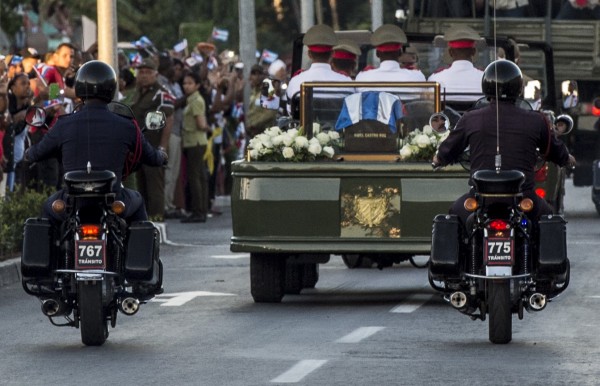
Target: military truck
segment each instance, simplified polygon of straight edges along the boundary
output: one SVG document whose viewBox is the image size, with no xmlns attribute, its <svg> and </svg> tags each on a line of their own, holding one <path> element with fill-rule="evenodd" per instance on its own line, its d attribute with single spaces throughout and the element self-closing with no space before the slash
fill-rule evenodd
<svg viewBox="0 0 600 386">
<path fill-rule="evenodd" d="M 329 261 L 331 255 L 340 255 L 349 266 L 357 265 L 363 257 L 381 267 L 411 259 L 414 255 L 429 255 L 431 247 L 431 226 L 434 215 L 448 211 L 451 203 L 468 189 L 468 171 L 461 165 L 454 165 L 435 172 L 430 165 L 432 153 L 420 159 L 401 156 L 401 150 L 416 130 L 425 130 L 431 116 L 443 111 L 451 113 L 449 100 L 435 82 L 355 83 L 350 85 L 360 92 L 377 91 L 399 96 L 403 110 L 403 117 L 395 122 L 395 131 L 375 119 L 358 119 L 356 126 L 343 129 L 343 143 L 331 159 L 309 162 L 266 162 L 249 158 L 232 164 L 233 188 L 231 196 L 233 231 L 230 248 L 232 252 L 250 253 L 250 268 L 251 294 L 256 302 L 280 302 L 285 294 L 297 294 L 304 288 L 314 288 L 319 278 L 318 266 Z M 356 95 L 348 91 L 349 83 L 312 82 L 303 84 L 297 105 L 299 109 L 299 124 L 308 139 L 312 137 L 317 127 L 321 133 L 339 129 L 340 114 L 349 96 Z M 551 49 L 543 43 L 530 43 L 521 48 L 537 60 L 527 71 L 541 86 L 544 105 L 551 106 L 555 100 Z M 423 70 L 425 74 L 443 63 L 444 47 L 430 34 L 408 34 L 412 47 L 418 50 Z M 562 180 L 558 171 L 549 173 L 539 186 L 554 200 L 562 200 Z M 479 48 L 478 64 L 483 67 L 497 58 L 492 40 L 483 40 Z M 503 48 L 510 59 L 514 54 L 514 48 L 509 41 L 498 39 L 495 46 Z M 364 57 L 369 58 L 368 38 L 362 37 Z M 301 38 L 296 43 L 296 53 L 302 53 Z"/>
</svg>

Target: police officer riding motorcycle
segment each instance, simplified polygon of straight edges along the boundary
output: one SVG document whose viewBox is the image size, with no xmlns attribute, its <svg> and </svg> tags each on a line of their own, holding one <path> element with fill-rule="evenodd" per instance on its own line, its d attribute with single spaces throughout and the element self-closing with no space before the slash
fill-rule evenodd
<svg viewBox="0 0 600 386">
<path fill-rule="evenodd" d="M 155 149 L 145 140 L 128 107 L 111 103 L 117 89 L 117 79 L 112 67 L 100 61 L 92 61 L 84 64 L 76 74 L 75 93 L 83 102 L 83 106 L 75 112 L 60 118 L 40 143 L 29 148 L 25 156 L 29 161 L 36 162 L 59 154 L 64 168 L 64 188 L 52 195 L 44 204 L 42 217 L 26 220 L 21 267 L 24 291 L 39 298 L 42 303 L 42 311 L 54 325 L 80 327 L 82 340 L 86 345 L 102 345 L 108 336 L 107 322 L 115 327 L 117 311 L 130 315 L 136 314 L 140 305 L 162 291 L 162 264 L 158 256 L 159 235 L 154 225 L 148 221 L 143 199 L 139 193 L 122 186 L 121 180 L 130 173 L 138 162 L 160 167 L 167 162 L 167 154 Z M 44 116 L 43 110 L 37 109 L 30 114 L 29 124 L 34 124 L 34 116 Z M 60 325 L 54 320 L 62 316 L 67 322 Z"/>
<path fill-rule="evenodd" d="M 512 313 L 523 318 L 523 309 L 530 311 L 541 311 L 548 302 L 567 288 L 569 279 L 569 263 L 566 253 L 566 228 L 563 216 L 553 215 L 550 206 L 534 192 L 535 168 L 539 152 L 544 158 L 562 166 L 573 166 L 576 160 L 569 154 L 565 145 L 553 134 L 550 123 L 542 113 L 520 108 L 515 104 L 523 88 L 522 73 L 516 64 L 507 60 L 500 60 L 491 63 L 485 70 L 482 80 L 482 90 L 490 102 L 488 105 L 464 114 L 446 140 L 442 143 L 434 160 L 435 167 L 457 162 L 468 147 L 471 166 L 471 190 L 454 202 L 449 214 L 439 215 L 434 219 L 431 256 L 429 271 L 430 283 L 434 289 L 443 293 L 444 297 L 453 307 L 475 319 L 485 320 L 489 315 L 489 340 L 494 343 L 508 343 L 512 338 Z"/>
</svg>

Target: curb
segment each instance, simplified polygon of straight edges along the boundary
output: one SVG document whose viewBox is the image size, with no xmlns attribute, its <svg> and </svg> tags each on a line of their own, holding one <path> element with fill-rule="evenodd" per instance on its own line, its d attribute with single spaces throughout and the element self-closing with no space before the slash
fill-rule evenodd
<svg viewBox="0 0 600 386">
<path fill-rule="evenodd" d="M 20 258 L 15 258 L 0 262 L 0 287 L 7 286 L 15 283 L 20 281 Z"/>
</svg>

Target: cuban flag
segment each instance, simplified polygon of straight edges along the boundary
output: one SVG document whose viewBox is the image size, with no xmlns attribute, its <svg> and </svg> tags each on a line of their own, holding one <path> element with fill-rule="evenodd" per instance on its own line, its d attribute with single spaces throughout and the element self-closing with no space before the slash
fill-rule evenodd
<svg viewBox="0 0 600 386">
<path fill-rule="evenodd" d="M 278 57 L 278 54 L 274 52 L 270 51 L 266 49 L 263 49 L 261 56 L 261 61 L 263 61 L 265 63 L 270 64 L 275 61 Z"/>
<path fill-rule="evenodd" d="M 187 38 L 186 40 L 185 38 L 180 42 L 178 43 L 173 47 L 174 51 L 179 52 L 181 52 L 185 50 L 188 46 Z"/>
<path fill-rule="evenodd" d="M 341 111 L 335 126 L 336 131 L 341 131 L 347 127 L 361 120 L 376 120 L 388 125 L 392 134 L 397 132 L 396 121 L 403 117 L 401 100 L 396 96 L 386 92 L 370 91 L 368 92 L 361 92 L 350 95 L 345 98 Z"/>
<path fill-rule="evenodd" d="M 216 40 L 224 41 L 224 42 L 228 41 L 229 31 L 225 29 L 220 29 L 216 27 L 213 27 L 212 34 L 212 38 Z"/>
<path fill-rule="evenodd" d="M 143 59 L 140 53 L 130 53 L 129 56 L 130 65 L 135 68 L 136 67 L 141 63 Z"/>
</svg>

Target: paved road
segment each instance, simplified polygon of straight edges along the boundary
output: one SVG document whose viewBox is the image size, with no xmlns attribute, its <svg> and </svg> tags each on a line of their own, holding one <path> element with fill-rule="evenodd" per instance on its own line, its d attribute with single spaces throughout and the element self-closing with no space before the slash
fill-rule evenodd
<svg viewBox="0 0 600 386">
<path fill-rule="evenodd" d="M 589 188 L 574 188 L 568 184 L 566 206 L 572 274 L 571 286 L 563 296 L 540 313 L 526 314 L 524 320 L 513 320 L 513 343 L 506 345 L 491 345 L 487 338 L 487 323 L 471 320 L 450 308 L 428 286 L 425 272 L 404 263 L 388 269 L 348 270 L 337 256 L 321 268 L 321 278 L 315 290 L 304 290 L 301 295 L 286 296 L 281 304 L 255 304 L 249 293 L 248 255 L 229 253 L 230 220 L 227 213 L 204 224 L 168 223 L 168 239 L 177 245 L 163 245 L 161 250 L 166 269 L 166 292 L 131 318 L 121 315 L 106 344 L 101 347 L 86 347 L 81 344 L 78 329 L 52 327 L 39 310 L 39 302 L 24 293 L 17 283 L 0 289 L 0 319 L 3 332 L 0 336 L 0 384 L 17 385 L 103 385 L 109 383 L 141 385 L 266 385 L 294 383 L 305 385 L 595 385 L 600 383 L 600 342 L 598 268 L 600 221 L 591 202 Z"/>
</svg>

